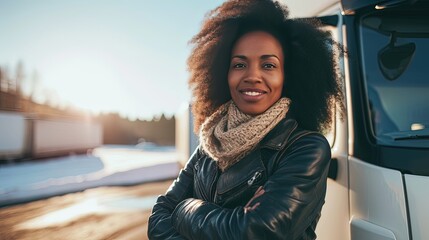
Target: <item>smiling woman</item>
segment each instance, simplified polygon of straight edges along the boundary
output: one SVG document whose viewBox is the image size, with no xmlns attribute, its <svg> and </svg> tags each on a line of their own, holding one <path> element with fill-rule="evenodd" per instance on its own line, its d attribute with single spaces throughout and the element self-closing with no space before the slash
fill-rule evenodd
<svg viewBox="0 0 429 240">
<path fill-rule="evenodd" d="M 195 44 L 188 61 L 191 77 L 189 83 L 194 95 L 193 108 L 195 132 L 199 134 L 199 145 L 165 195 L 160 196 L 154 206 L 149 222 L 148 235 L 152 239 L 316 239 L 315 229 L 319 219 L 324 201 L 328 169 L 331 157 L 329 144 L 320 132 L 331 127 L 333 109 L 336 103 L 344 110 L 342 94 L 332 48 L 337 46 L 328 34 L 317 28 L 317 23 L 288 19 L 288 9 L 275 0 L 229 0 L 208 14 L 199 33 L 190 41 Z"/>
</svg>

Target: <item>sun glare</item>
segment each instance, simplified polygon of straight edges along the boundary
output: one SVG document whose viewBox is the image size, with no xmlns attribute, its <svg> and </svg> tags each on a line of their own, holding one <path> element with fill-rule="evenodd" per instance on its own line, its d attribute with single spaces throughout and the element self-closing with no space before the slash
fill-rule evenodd
<svg viewBox="0 0 429 240">
<path fill-rule="evenodd" d="M 106 111 L 110 111 L 116 109 L 126 108 L 129 104 L 128 98 L 125 91 L 120 83 L 121 79 L 114 62 L 107 56 L 102 55 L 88 51 L 71 49 L 65 52 L 58 53 L 58 55 L 52 57 L 46 65 L 47 70 L 44 77 L 53 91 L 60 93 L 59 98 L 60 101 L 65 101 L 74 106 L 95 112 Z"/>
<path fill-rule="evenodd" d="M 181 102 L 189 102 L 190 92 L 187 87 L 188 72 L 186 70 L 186 60 L 192 47 L 187 43 L 200 28 L 200 22 L 194 19 L 201 19 L 208 10 L 220 4 L 221 0 L 203 2 L 195 0 L 185 4 L 174 0 L 166 7 L 156 1 L 132 1 L 124 4 L 118 1 L 26 1 L 26 5 L 19 1 L 0 1 L 2 38 L 0 36 L 0 67 L 7 68 L 13 78 L 15 74 L 17 63 L 22 63 L 24 67 L 23 89 L 38 103 L 47 103 L 54 107 L 63 107 L 72 106 L 97 113 L 101 112 L 116 113 L 131 119 L 150 119 L 163 113 L 169 115 L 175 114 Z M 160 13 L 170 18 L 159 18 Z M 176 26 L 187 26 L 180 29 Z M 171 24 L 171 18 L 176 20 Z"/>
<path fill-rule="evenodd" d="M 151 208 L 157 199 L 157 196 L 138 197 L 130 196 L 123 196 L 121 197 L 90 197 L 80 202 L 65 208 L 55 211 L 46 214 L 29 220 L 18 225 L 16 229 L 38 229 L 56 226 L 61 226 L 86 216 L 97 214 L 105 214 L 127 212 L 139 210 L 143 211 Z"/>
</svg>

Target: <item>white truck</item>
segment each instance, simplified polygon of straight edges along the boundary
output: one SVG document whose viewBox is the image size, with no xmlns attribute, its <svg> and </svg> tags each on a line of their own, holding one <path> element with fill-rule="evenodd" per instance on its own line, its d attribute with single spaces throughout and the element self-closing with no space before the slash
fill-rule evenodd
<svg viewBox="0 0 429 240">
<path fill-rule="evenodd" d="M 333 131 L 329 134 L 332 148 L 332 158 L 326 201 L 317 230 L 319 240 L 422 240 L 429 239 L 429 140 L 429 1 L 409 0 L 339 0 L 307 1 L 283 0 L 289 7 L 293 17 L 303 18 L 312 17 L 319 17 L 340 43 L 346 47 L 348 53 L 341 61 L 341 68 L 344 80 L 347 109 L 347 115 L 344 121 L 337 119 Z"/>
</svg>

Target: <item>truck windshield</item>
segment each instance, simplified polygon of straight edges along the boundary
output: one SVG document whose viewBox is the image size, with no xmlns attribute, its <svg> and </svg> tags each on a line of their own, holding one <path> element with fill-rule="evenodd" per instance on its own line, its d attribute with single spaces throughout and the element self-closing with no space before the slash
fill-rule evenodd
<svg viewBox="0 0 429 240">
<path fill-rule="evenodd" d="M 388 14 L 380 14 L 363 17 L 360 28 L 362 63 L 367 96 L 367 111 L 371 119 L 372 133 L 375 137 L 378 144 L 394 146 L 429 147 L 429 66 L 428 62 L 429 48 L 429 19 L 427 15 L 413 13 L 403 14 L 395 12 Z"/>
</svg>

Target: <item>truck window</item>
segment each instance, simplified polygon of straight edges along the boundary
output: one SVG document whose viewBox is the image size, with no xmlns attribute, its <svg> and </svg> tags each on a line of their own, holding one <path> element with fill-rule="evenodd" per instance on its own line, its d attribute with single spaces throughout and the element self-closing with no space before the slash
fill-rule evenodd
<svg viewBox="0 0 429 240">
<path fill-rule="evenodd" d="M 429 96 L 429 67 L 428 63 L 429 43 L 429 17 L 423 14 L 415 13 L 388 12 L 364 17 L 360 25 L 361 51 L 362 56 L 363 76 L 366 88 L 367 102 L 367 112 L 371 120 L 372 133 L 378 144 L 392 146 L 429 147 Z"/>
</svg>

